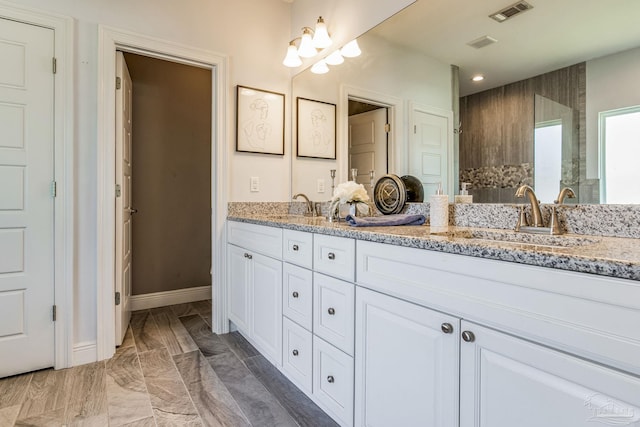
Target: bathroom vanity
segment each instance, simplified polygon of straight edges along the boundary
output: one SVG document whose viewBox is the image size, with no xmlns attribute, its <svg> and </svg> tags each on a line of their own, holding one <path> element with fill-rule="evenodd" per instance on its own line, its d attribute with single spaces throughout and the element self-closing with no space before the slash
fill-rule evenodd
<svg viewBox="0 0 640 427">
<path fill-rule="evenodd" d="M 356 228 L 315 217 L 231 215 L 227 223 L 229 320 L 269 360 L 342 426 L 555 426 L 628 425 L 640 425 L 640 245 L 636 239 L 573 236 L 527 241 L 512 232 L 451 227 L 447 234 L 431 235 L 428 226 Z"/>
</svg>

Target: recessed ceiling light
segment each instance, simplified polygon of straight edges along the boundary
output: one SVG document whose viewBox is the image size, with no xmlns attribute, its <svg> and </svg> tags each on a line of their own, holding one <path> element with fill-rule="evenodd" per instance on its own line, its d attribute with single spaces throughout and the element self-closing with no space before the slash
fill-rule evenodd
<svg viewBox="0 0 640 427">
<path fill-rule="evenodd" d="M 471 80 L 475 82 L 478 82 L 484 80 L 484 76 L 482 75 L 477 75 L 473 76 Z"/>
</svg>

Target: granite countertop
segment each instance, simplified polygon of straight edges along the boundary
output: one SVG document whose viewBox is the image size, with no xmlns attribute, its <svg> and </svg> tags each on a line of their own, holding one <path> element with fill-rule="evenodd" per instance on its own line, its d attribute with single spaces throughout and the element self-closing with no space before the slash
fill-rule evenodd
<svg viewBox="0 0 640 427">
<path fill-rule="evenodd" d="M 344 222 L 330 223 L 323 217 L 307 217 L 296 215 L 229 215 L 228 220 L 343 237 L 415 248 L 524 264 L 640 281 L 640 239 L 567 234 L 560 236 L 536 235 L 504 230 L 449 226 L 447 231 L 434 233 L 428 225 L 416 226 L 370 227 L 352 227 Z"/>
</svg>

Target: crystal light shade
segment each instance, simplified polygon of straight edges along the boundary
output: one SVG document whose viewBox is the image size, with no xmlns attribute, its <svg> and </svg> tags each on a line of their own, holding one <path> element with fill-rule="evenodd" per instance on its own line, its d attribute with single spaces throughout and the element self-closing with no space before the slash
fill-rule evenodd
<svg viewBox="0 0 640 427">
<path fill-rule="evenodd" d="M 361 51 L 356 40 L 355 39 L 345 45 L 341 50 L 342 57 L 343 56 L 349 58 L 356 57 L 360 55 Z"/>
<path fill-rule="evenodd" d="M 311 72 L 317 74 L 324 74 L 329 72 L 329 68 L 324 60 L 320 60 L 311 67 Z"/>
<path fill-rule="evenodd" d="M 323 49 L 328 47 L 333 43 L 328 33 L 326 25 L 322 17 L 320 16 L 316 24 L 313 39 L 313 46 L 318 49 Z"/>
<path fill-rule="evenodd" d="M 311 31 L 309 28 L 305 28 L 302 35 L 300 45 L 298 52 L 299 56 L 305 58 L 309 58 L 315 56 L 317 53 L 317 51 L 313 44 L 311 33 Z"/>
<path fill-rule="evenodd" d="M 283 61 L 283 65 L 290 67 L 296 67 L 301 66 L 302 62 L 298 54 L 298 51 L 295 45 L 295 42 L 291 42 L 287 50 L 287 54 Z"/>
<path fill-rule="evenodd" d="M 325 62 L 329 65 L 338 65 L 343 63 L 344 59 L 339 50 L 336 50 L 325 58 Z"/>
</svg>

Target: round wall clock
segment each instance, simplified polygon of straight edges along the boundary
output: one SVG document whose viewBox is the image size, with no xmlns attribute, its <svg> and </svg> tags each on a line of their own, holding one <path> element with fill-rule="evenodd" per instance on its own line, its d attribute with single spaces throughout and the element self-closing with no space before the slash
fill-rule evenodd
<svg viewBox="0 0 640 427">
<path fill-rule="evenodd" d="M 400 213 L 406 202 L 407 191 L 404 182 L 397 176 L 393 174 L 389 174 L 381 177 L 376 183 L 374 189 L 374 201 L 376 206 L 381 213 L 385 215 Z"/>
</svg>

